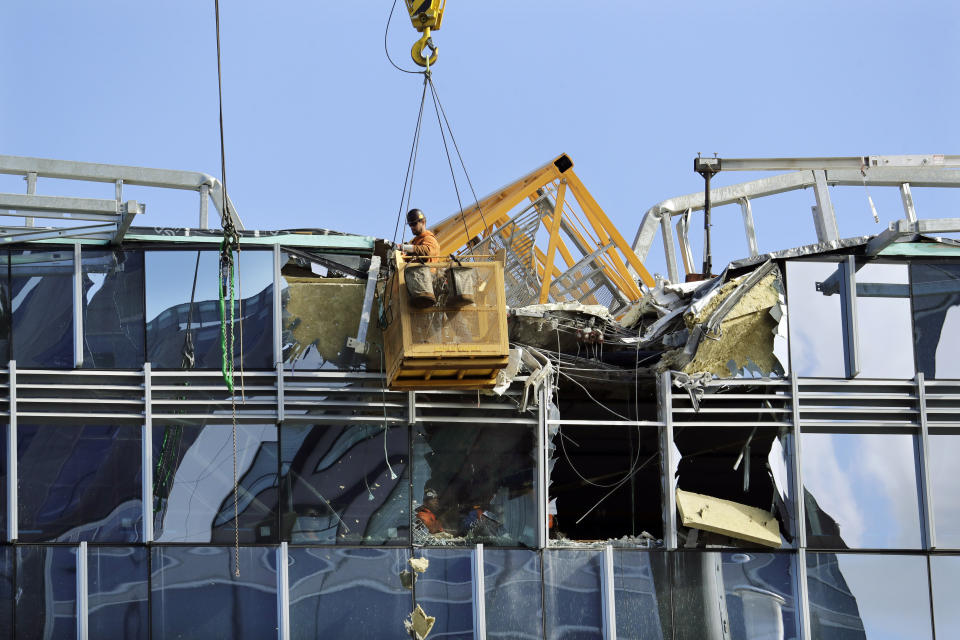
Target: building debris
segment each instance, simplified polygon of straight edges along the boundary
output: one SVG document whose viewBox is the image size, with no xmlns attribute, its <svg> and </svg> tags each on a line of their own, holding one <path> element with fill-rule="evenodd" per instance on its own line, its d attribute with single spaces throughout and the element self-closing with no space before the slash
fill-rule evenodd
<svg viewBox="0 0 960 640">
<path fill-rule="evenodd" d="M 414 640 L 424 640 L 430 632 L 435 624 L 436 618 L 427 615 L 419 604 L 418 604 L 408 617 L 404 622 L 405 629 Z"/>
<path fill-rule="evenodd" d="M 777 518 L 767 511 L 746 505 L 701 494 L 684 491 L 678 488 L 676 492 L 676 502 L 683 526 L 720 534 L 774 548 L 781 548 L 781 538 Z"/>
<path fill-rule="evenodd" d="M 429 560 L 425 557 L 411 557 L 408 561 L 408 563 L 415 573 L 420 574 L 425 572 L 429 566 Z"/>
</svg>

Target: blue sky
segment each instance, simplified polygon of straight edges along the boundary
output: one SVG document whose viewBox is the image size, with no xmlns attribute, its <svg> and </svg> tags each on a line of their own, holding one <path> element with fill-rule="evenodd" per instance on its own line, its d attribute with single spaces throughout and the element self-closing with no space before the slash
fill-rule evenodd
<svg viewBox="0 0 960 640">
<path fill-rule="evenodd" d="M 703 188 L 691 162 L 697 152 L 734 157 L 958 153 L 960 6 L 957 2 L 818 1 L 791 3 L 736 0 L 720 3 L 573 2 L 568 0 L 476 1 L 451 0 L 436 40 L 441 52 L 433 75 L 474 185 L 481 196 L 565 152 L 573 158 L 577 172 L 626 237 L 632 239 L 644 210 L 661 200 Z M 223 0 L 221 10 L 228 190 L 248 228 L 322 227 L 392 238 L 420 93 L 420 78 L 393 70 L 383 54 L 384 29 L 392 1 L 267 3 Z M 154 3 L 35 1 L 6 4 L 0 24 L 0 153 L 203 171 L 220 175 L 213 1 L 175 0 Z M 808 191 L 754 204 L 761 250 L 773 250 L 814 240 Z M 434 221 L 458 209 L 434 119 L 426 121 L 413 199 Z M 196 199 L 183 193 L 173 197 L 129 190 L 149 206 L 141 225 L 194 226 L 197 215 Z M 842 236 L 876 232 L 864 192 L 835 195 Z M 716 263 L 746 254 L 738 208 L 717 210 Z M 400 2 L 388 38 L 395 61 L 410 69 L 408 51 L 416 36 Z M 960 193 L 930 194 L 914 190 L 922 217 L 955 216 Z M 870 190 L 883 221 L 902 216 L 897 192 Z M 22 191 L 22 182 L 0 175 L 0 191 Z M 60 193 L 66 186 L 50 181 L 40 183 L 40 193 Z M 725 185 L 755 176 L 731 173 L 715 180 Z M 651 270 L 664 271 L 656 250 L 651 256 Z M 89 194 L 112 198 L 112 186 Z M 693 221 L 698 248 L 702 217 Z"/>
</svg>

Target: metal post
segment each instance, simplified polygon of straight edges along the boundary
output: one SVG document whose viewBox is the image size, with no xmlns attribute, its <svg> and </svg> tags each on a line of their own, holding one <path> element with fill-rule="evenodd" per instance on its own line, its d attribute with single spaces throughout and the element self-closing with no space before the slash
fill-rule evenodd
<svg viewBox="0 0 960 640">
<path fill-rule="evenodd" d="M 547 526 L 549 494 L 547 490 L 548 484 L 546 454 L 549 436 L 548 424 L 549 410 L 545 388 L 541 388 L 538 392 L 538 411 L 536 451 L 536 503 L 537 533 L 537 548 L 542 549 L 548 545 L 549 534 Z"/>
<path fill-rule="evenodd" d="M 905 212 L 905 216 L 908 221 L 912 223 L 917 222 L 917 217 L 914 202 L 912 196 L 910 184 L 906 182 L 900 185 L 900 192 Z"/>
<path fill-rule="evenodd" d="M 151 364 L 146 362 L 143 369 L 144 391 L 144 415 L 142 453 L 142 515 L 143 541 L 147 543 L 152 542 L 154 537 L 153 514 L 153 499 L 154 489 L 153 485 L 152 430 L 152 379 Z"/>
<path fill-rule="evenodd" d="M 75 368 L 81 368 L 83 365 L 83 299 L 82 276 L 81 253 L 80 242 L 74 242 L 74 275 L 73 298 L 74 342 L 74 350 Z"/>
<path fill-rule="evenodd" d="M 276 385 L 277 393 L 276 397 L 277 401 L 277 425 L 281 424 L 285 418 L 284 408 L 285 402 L 284 368 L 282 363 L 277 363 L 275 372 L 276 378 Z"/>
<path fill-rule="evenodd" d="M 919 440 L 917 444 L 918 486 L 921 514 L 924 524 L 924 534 L 923 539 L 925 548 L 934 550 L 937 546 L 932 492 L 931 477 L 929 466 L 929 430 L 926 409 L 925 378 L 923 372 L 916 372 L 916 383 L 920 431 Z"/>
<path fill-rule="evenodd" d="M 207 229 L 209 226 L 208 216 L 209 192 L 209 185 L 203 184 L 199 188 L 200 196 L 199 223 L 199 229 Z"/>
<path fill-rule="evenodd" d="M 27 182 L 27 195 L 35 195 L 36 191 L 36 183 L 38 175 L 37 172 L 27 172 L 25 178 Z M 25 217 L 25 227 L 34 227 L 34 217 Z"/>
<path fill-rule="evenodd" d="M 274 363 L 283 365 L 282 342 L 281 285 L 282 276 L 281 273 L 281 254 L 279 244 L 273 245 L 273 281 L 274 285 L 273 290 L 273 339 Z"/>
<path fill-rule="evenodd" d="M 680 215 L 676 226 L 678 241 L 681 257 L 686 273 L 695 273 L 695 268 L 689 238 L 690 221 L 692 210 L 688 208 Z"/>
<path fill-rule="evenodd" d="M 486 640 L 485 610 L 485 585 L 484 562 L 484 552 L 482 544 L 477 544 L 472 551 L 472 592 L 474 640 Z"/>
<path fill-rule="evenodd" d="M 751 202 L 748 198 L 741 198 L 740 203 L 744 226 L 745 234 L 747 241 L 750 256 L 757 256 L 759 253 Z"/>
<path fill-rule="evenodd" d="M 712 172 L 706 171 L 702 174 L 705 180 L 704 213 L 704 229 L 705 233 L 704 240 L 704 255 L 702 273 L 705 278 L 710 278 L 712 269 L 711 234 L 710 236 L 711 216 L 710 185 Z"/>
<path fill-rule="evenodd" d="M 795 535 L 797 549 L 796 588 L 798 600 L 796 610 L 797 623 L 802 640 L 811 640 L 809 609 L 809 601 L 806 559 L 806 533 L 804 491 L 802 480 L 802 467 L 801 442 L 802 432 L 800 416 L 800 400 L 798 380 L 795 372 L 791 371 L 790 377 L 791 389 L 791 406 L 793 437 L 792 479 L 794 487 L 794 512 L 797 523 Z"/>
<path fill-rule="evenodd" d="M 77 640 L 88 640 L 88 576 L 87 553 L 87 542 L 83 541 L 79 543 L 76 558 L 76 608 Z"/>
<path fill-rule="evenodd" d="M 8 541 L 13 542 L 18 538 L 18 448 L 17 429 L 17 383 L 16 360 L 10 360 L 8 367 L 9 405 L 9 414 L 7 440 L 7 509 Z"/>
<path fill-rule="evenodd" d="M 665 548 L 669 550 L 675 550 L 677 546 L 676 515 L 676 480 L 673 473 L 674 462 L 673 457 L 673 435 L 671 379 L 670 371 L 665 371 L 658 378 L 658 410 L 660 423 L 661 471 L 661 477 L 663 496 L 663 537 Z"/>
<path fill-rule="evenodd" d="M 674 283 L 679 282 L 678 268 L 670 215 L 667 211 L 660 219 L 662 232 L 662 236 L 669 280 Z"/>
<path fill-rule="evenodd" d="M 847 378 L 854 378 L 859 374 L 860 370 L 857 310 L 856 281 L 856 265 L 854 255 L 849 255 L 838 267 L 841 274 L 840 282 L 841 308 L 845 363 L 845 373 Z"/>
<path fill-rule="evenodd" d="M 617 634 L 615 596 L 614 565 L 613 560 L 613 549 L 611 545 L 606 545 L 603 550 L 603 559 L 601 575 L 602 585 L 601 593 L 602 597 L 603 636 L 604 640 L 616 640 Z"/>
<path fill-rule="evenodd" d="M 416 424 L 417 420 L 416 395 L 416 391 L 407 391 L 407 420 L 410 425 Z"/>
<path fill-rule="evenodd" d="M 830 198 L 825 171 L 821 169 L 813 170 L 816 204 L 814 211 L 815 225 L 819 243 L 839 240 L 839 233 L 835 213 Z"/>
<path fill-rule="evenodd" d="M 277 552 L 277 601 L 278 623 L 278 640 L 289 640 L 290 636 L 289 595 L 288 548 L 288 542 L 281 542 Z"/>
</svg>

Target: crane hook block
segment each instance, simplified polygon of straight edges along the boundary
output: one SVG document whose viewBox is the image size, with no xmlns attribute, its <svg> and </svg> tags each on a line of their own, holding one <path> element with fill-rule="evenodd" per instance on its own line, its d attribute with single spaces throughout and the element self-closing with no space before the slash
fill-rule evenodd
<svg viewBox="0 0 960 640">
<path fill-rule="evenodd" d="M 437 56 L 437 48 L 430 39 L 432 31 L 438 30 L 441 26 L 445 4 L 445 0 L 405 0 L 413 27 L 423 35 L 412 47 L 411 54 L 415 63 L 422 67 L 428 67 L 436 62 Z M 424 55 L 424 50 L 430 48 L 430 57 Z"/>
</svg>

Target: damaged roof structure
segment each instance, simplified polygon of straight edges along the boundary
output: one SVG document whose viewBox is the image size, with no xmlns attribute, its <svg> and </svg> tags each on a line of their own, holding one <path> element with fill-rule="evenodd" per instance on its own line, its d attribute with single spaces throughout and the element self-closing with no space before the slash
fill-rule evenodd
<svg viewBox="0 0 960 640">
<path fill-rule="evenodd" d="M 486 219 L 469 207 L 437 225 L 441 245 L 465 265 L 495 259 L 504 272 L 504 308 L 479 296 L 473 306 L 502 310 L 507 349 L 492 378 L 469 387 L 462 355 L 447 376 L 390 386 L 388 334 L 404 321 L 388 290 L 396 268 L 390 242 L 328 230 L 246 231 L 232 202 L 226 208 L 240 235 L 234 394 L 221 381 L 226 341 L 217 258 L 221 233 L 206 229 L 208 204 L 218 205 L 219 182 L 201 174 L 0 156 L 0 172 L 27 177 L 28 194 L 0 194 L 0 206 L 30 223 L 4 229 L 0 291 L 0 403 L 7 417 L 0 439 L 0 619 L 0 637 L 359 637 L 753 639 L 875 638 L 896 627 L 922 639 L 960 634 L 951 606 L 960 589 L 960 482 L 951 471 L 960 441 L 960 242 L 937 234 L 960 233 L 960 218 L 919 216 L 911 188 L 960 187 L 957 156 L 932 156 L 743 160 L 719 158 L 719 169 L 790 172 L 664 201 L 648 209 L 632 246 L 624 244 L 563 156 L 481 201 Z M 817 244 L 761 252 L 750 201 L 807 187 L 814 192 Z M 741 207 L 749 255 L 713 274 L 694 265 L 689 236 L 694 213 L 727 204 Z M 840 239 L 830 189 L 865 185 L 900 189 L 905 213 L 879 234 Z M 123 183 L 198 191 L 201 222 L 195 230 L 136 226 L 144 205 L 122 199 Z M 423 331 L 452 345 L 481 331 L 479 311 L 437 304 Z M 45 177 L 117 182 L 116 201 L 37 195 Z M 658 233 L 664 242 L 664 276 L 639 271 Z M 63 217 L 96 225 L 64 227 Z"/>
</svg>

